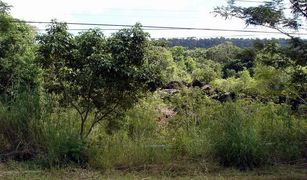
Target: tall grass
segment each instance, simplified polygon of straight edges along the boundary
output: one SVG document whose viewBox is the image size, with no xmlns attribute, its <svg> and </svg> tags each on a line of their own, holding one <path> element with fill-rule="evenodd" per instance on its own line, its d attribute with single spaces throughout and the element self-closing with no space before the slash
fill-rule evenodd
<svg viewBox="0 0 307 180">
<path fill-rule="evenodd" d="M 265 104 L 257 101 L 240 100 L 233 102 L 220 103 L 206 97 L 198 90 L 186 90 L 172 97 L 170 104 L 176 108 L 178 112 L 176 117 L 171 120 L 168 131 L 176 142 L 174 144 L 177 149 L 177 153 L 192 158 L 202 153 L 202 157 L 208 158 L 212 157 L 225 166 L 234 166 L 243 169 L 252 168 L 267 164 L 285 163 L 296 162 L 304 158 L 307 135 L 307 123 L 306 119 L 296 116 L 288 105 L 269 103 Z"/>
<path fill-rule="evenodd" d="M 187 90 L 164 99 L 156 94 L 142 101 L 126 113 L 124 117 L 118 120 L 122 125 L 110 134 L 107 130 L 109 125 L 103 122 L 88 139 L 80 140 L 78 130 L 79 125 L 78 116 L 72 109 L 55 106 L 49 107 L 53 102 L 35 94 L 22 94 L 14 102 L 2 103 L 0 110 L 0 154 L 2 160 L 31 160 L 44 167 L 60 167 L 73 164 L 103 169 L 114 168 L 122 169 L 131 168 L 142 168 L 148 165 L 159 164 L 157 165 L 169 164 L 176 161 L 217 161 L 226 166 L 233 166 L 243 169 L 250 169 L 267 164 L 286 163 L 294 163 L 304 158 L 307 138 L 307 120 L 295 115 L 287 105 L 281 105 L 270 103 L 253 102 L 244 100 L 233 102 L 220 103 L 205 96 L 199 90 L 191 91 Z M 168 119 L 163 124 L 159 124 L 159 109 L 167 107 L 177 110 L 176 115 Z"/>
<path fill-rule="evenodd" d="M 17 96 L 15 101 L 5 102 L 0 103 L 0 135 L 2 142 L 0 149 L 1 159 L 5 159 L 12 158 L 18 160 L 25 160 L 34 158 L 35 154 L 37 154 L 39 150 L 39 142 L 41 138 L 41 129 L 39 128 L 42 123 L 40 120 L 41 118 L 41 111 L 39 97 L 37 94 L 33 93 L 33 94 L 22 93 Z"/>
<path fill-rule="evenodd" d="M 37 93 L 26 92 L 19 94 L 12 102 L 3 102 L 0 106 L 0 154 L 1 160 L 17 160 L 21 161 L 34 160 L 38 163 L 46 167 L 61 165 L 73 162 L 76 163 L 83 163 L 87 160 L 83 154 L 86 145 L 80 140 L 76 128 L 74 128 L 75 124 L 74 118 L 76 118 L 75 113 L 70 113 L 69 109 L 64 111 L 52 112 L 56 109 L 50 109 L 49 105 L 51 102 Z"/>
<path fill-rule="evenodd" d="M 297 161 L 303 158 L 304 148 L 304 140 L 307 137 L 306 120 L 302 119 L 297 119 L 291 112 L 290 108 L 284 105 L 252 103 L 242 101 L 240 102 L 233 102 L 227 103 L 219 110 L 215 112 L 215 116 L 210 132 L 210 139 L 213 146 L 212 153 L 219 159 L 221 163 L 227 166 L 236 166 L 244 169 L 247 168 L 251 168 L 265 164 L 286 163 Z"/>
<path fill-rule="evenodd" d="M 64 110 L 60 109 L 45 117 L 43 126 L 42 127 L 42 132 L 44 135 L 44 141 L 41 142 L 42 146 L 42 151 L 37 158 L 38 162 L 45 167 L 65 166 L 73 163 L 84 166 L 88 160 L 86 153 L 86 142 L 80 139 L 78 128 L 78 115 L 73 111 L 69 109 Z"/>
</svg>

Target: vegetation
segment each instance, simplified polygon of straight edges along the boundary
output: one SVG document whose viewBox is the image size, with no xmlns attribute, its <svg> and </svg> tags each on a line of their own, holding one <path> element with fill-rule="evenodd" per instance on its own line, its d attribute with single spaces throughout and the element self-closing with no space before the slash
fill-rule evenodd
<svg viewBox="0 0 307 180">
<path fill-rule="evenodd" d="M 284 165 L 294 165 L 300 167 L 306 164 L 307 153 L 307 89 L 306 42 L 291 36 L 288 46 L 281 46 L 273 41 L 264 42 L 255 41 L 253 47 L 241 48 L 229 42 L 208 48 L 189 49 L 181 46 L 169 47 L 160 42 L 150 40 L 148 34 L 143 32 L 141 24 L 137 24 L 129 29 L 123 29 L 106 38 L 100 29 L 92 29 L 76 35 L 70 34 L 65 23 L 52 21 L 45 33 L 38 35 L 32 27 L 12 17 L 9 13 L 10 6 L 0 1 L 0 161 L 8 166 L 18 160 L 29 169 L 60 168 L 76 167 L 112 171 L 136 171 L 156 169 L 167 175 L 175 174 L 190 176 L 184 171 L 201 173 L 196 175 L 207 174 L 224 167 L 245 171 Z M 238 7 L 231 2 L 228 7 L 217 8 L 216 12 L 228 17 L 230 11 L 233 16 L 245 19 L 247 24 L 268 25 L 285 33 L 283 29 L 285 19 L 290 27 L 298 28 L 295 19 L 286 19 L 280 11 L 275 9 L 279 7 L 278 0 L 255 9 Z M 306 5 L 291 0 L 295 17 L 307 18 L 300 8 Z M 268 17 L 256 12 L 263 10 L 269 13 Z M 297 177 L 302 177 L 301 172 Z"/>
<path fill-rule="evenodd" d="M 210 48 L 226 42 L 230 42 L 234 44 L 236 46 L 242 48 L 249 48 L 253 47 L 254 41 L 261 41 L 265 43 L 272 41 L 276 41 L 277 42 L 283 47 L 287 45 L 287 39 L 282 38 L 278 39 L 273 39 L 275 38 L 269 39 L 262 39 L 242 38 L 226 38 L 222 37 L 214 38 L 196 38 L 190 37 L 192 38 L 174 38 L 168 39 L 164 38 L 158 39 L 156 40 L 161 43 L 165 41 L 165 45 L 173 47 L 174 46 L 181 46 L 186 47 L 190 49 L 201 48 Z"/>
</svg>

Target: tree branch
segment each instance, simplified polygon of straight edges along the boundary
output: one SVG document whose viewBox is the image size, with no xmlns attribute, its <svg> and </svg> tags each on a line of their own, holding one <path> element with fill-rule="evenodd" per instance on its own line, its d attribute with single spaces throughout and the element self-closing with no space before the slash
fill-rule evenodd
<svg viewBox="0 0 307 180">
<path fill-rule="evenodd" d="M 99 112 L 96 112 L 94 118 L 94 119 L 87 133 L 86 138 L 89 136 L 93 129 L 96 124 L 99 123 L 113 111 L 115 110 L 113 109 L 116 109 L 118 105 L 118 103 L 116 103 L 114 107 L 110 109 L 106 112 L 100 117 L 98 119 L 98 116 Z"/>
</svg>

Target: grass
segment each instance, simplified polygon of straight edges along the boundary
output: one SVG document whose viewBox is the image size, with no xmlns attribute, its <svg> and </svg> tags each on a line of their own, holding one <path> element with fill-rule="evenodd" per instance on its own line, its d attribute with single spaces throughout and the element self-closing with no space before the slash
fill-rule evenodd
<svg viewBox="0 0 307 180">
<path fill-rule="evenodd" d="M 53 169 L 43 170 L 38 168 L 34 168 L 25 164 L 16 163 L 0 164 L 0 179 L 73 179 L 307 179 L 307 172 L 306 167 L 295 165 L 284 165 L 263 167 L 252 171 L 241 171 L 231 168 L 221 168 L 223 167 L 208 164 L 206 167 L 200 168 L 199 164 L 177 162 L 166 165 L 153 165 L 145 167 L 139 167 L 128 169 L 115 169 L 104 172 L 91 169 L 83 169 L 71 167 L 60 169 Z"/>
</svg>

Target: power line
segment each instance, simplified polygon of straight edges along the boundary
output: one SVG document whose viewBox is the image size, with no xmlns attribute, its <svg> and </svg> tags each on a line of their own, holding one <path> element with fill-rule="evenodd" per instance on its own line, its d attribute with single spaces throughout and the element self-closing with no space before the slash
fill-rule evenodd
<svg viewBox="0 0 307 180">
<path fill-rule="evenodd" d="M 84 31 L 94 29 L 92 28 L 69 28 L 66 30 L 71 31 Z M 121 28 L 99 28 L 99 30 L 106 31 L 104 30 L 109 31 L 114 31 L 121 30 Z M 144 30 L 149 31 L 153 30 L 154 31 L 158 31 L 169 30 L 171 29 L 153 29 L 141 28 Z M 43 29 L 35 29 L 38 31 L 45 31 L 49 29 L 45 28 Z"/>
<path fill-rule="evenodd" d="M 269 31 L 249 30 L 232 29 L 212 28 L 203 28 L 187 27 L 183 27 L 163 26 L 158 26 L 148 25 L 144 25 L 141 27 L 145 28 L 165 30 L 186 30 L 205 31 L 210 31 L 229 32 L 233 32 L 252 33 L 273 34 L 282 34 L 281 32 L 273 31 Z M 112 27 L 132 27 L 135 25 L 119 24 L 114 24 L 94 23 L 74 22 L 67 22 L 66 24 L 70 25 L 89 26 L 93 26 Z M 21 22 L 31 24 L 49 24 L 53 22 L 43 21 L 10 21 L 14 23 L 19 23 Z M 298 33 L 287 33 L 293 35 L 298 35 Z M 307 33 L 299 33 L 299 35 L 307 35 Z"/>
<path fill-rule="evenodd" d="M 87 31 L 93 29 L 91 28 L 76 28 L 78 29 L 73 28 L 69 28 L 66 30 L 71 31 Z M 228 36 L 226 37 L 230 36 L 237 37 L 254 36 L 258 36 L 255 34 L 247 34 L 249 35 L 243 34 L 238 34 L 234 35 L 226 35 L 222 37 Z M 117 31 L 122 29 L 119 28 L 99 28 L 99 30 L 106 31 Z M 151 29 L 143 28 L 144 31 L 165 31 L 174 30 L 172 29 Z M 45 31 L 49 29 L 47 29 L 35 29 L 38 31 Z M 275 32 L 272 32 L 272 34 L 275 34 Z M 298 33 L 297 33 L 297 35 L 302 35 Z M 221 36 L 219 35 L 214 35 L 217 36 Z M 213 36 L 209 36 L 207 37 L 211 37 Z"/>
</svg>

